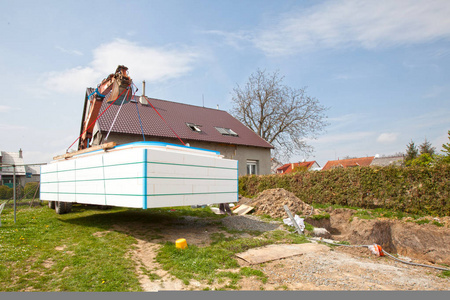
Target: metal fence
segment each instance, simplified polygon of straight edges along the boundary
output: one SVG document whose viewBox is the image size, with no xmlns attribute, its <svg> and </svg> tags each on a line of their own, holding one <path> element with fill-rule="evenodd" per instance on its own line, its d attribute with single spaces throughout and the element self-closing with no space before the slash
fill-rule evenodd
<svg viewBox="0 0 450 300">
<path fill-rule="evenodd" d="M 13 191 L 14 211 L 14 223 L 16 223 L 17 207 L 17 187 L 16 172 L 16 168 L 19 167 L 33 166 L 42 165 L 46 165 L 46 163 L 42 163 L 24 164 L 17 165 L 13 164 L 10 164 L 0 163 L 0 169 L 4 167 L 12 167 L 13 171 Z M 9 200 L 6 201 L 6 202 L 2 204 L 2 208 L 0 211 L 0 215 L 4 207 Z M 0 227 L 1 225 L 1 220 L 0 222 Z"/>
</svg>

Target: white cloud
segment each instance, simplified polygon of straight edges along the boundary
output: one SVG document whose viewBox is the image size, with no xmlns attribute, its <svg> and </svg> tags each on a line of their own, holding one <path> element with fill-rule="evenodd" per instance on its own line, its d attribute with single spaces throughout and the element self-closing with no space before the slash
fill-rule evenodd
<svg viewBox="0 0 450 300">
<path fill-rule="evenodd" d="M 13 110 L 15 108 L 8 106 L 4 105 L 0 105 L 0 113 L 7 113 Z"/>
<path fill-rule="evenodd" d="M 398 135 L 397 133 L 383 133 L 379 135 L 377 139 L 377 142 L 382 143 L 392 143 L 396 141 L 397 141 Z"/>
<path fill-rule="evenodd" d="M 348 142 L 356 142 L 360 143 L 362 138 L 363 139 L 371 136 L 375 133 L 368 131 L 363 131 L 359 132 L 354 132 L 335 134 L 329 134 L 322 136 L 319 138 L 315 140 L 311 139 L 307 139 L 306 138 L 307 142 L 312 142 L 315 144 L 334 144 Z"/>
<path fill-rule="evenodd" d="M 25 130 L 26 128 L 26 127 L 21 125 L 5 124 L 1 124 L 0 122 L 0 130 L 5 132 L 10 132 L 22 130 Z"/>
<path fill-rule="evenodd" d="M 50 90 L 56 91 L 62 93 L 78 93 L 82 92 L 88 87 L 94 87 L 97 85 L 94 83 L 98 81 L 102 74 L 94 69 L 90 67 L 78 67 L 58 72 L 50 72 L 45 75 L 45 87 Z"/>
<path fill-rule="evenodd" d="M 44 83 L 47 89 L 59 92 L 79 92 L 87 87 L 95 87 L 104 78 L 115 71 L 118 65 L 124 65 L 128 67 L 131 78 L 136 82 L 144 80 L 148 82 L 161 82 L 166 80 L 184 75 L 190 71 L 193 67 L 192 65 L 199 56 L 197 52 L 191 49 L 176 49 L 169 47 L 147 47 L 141 46 L 136 43 L 121 39 L 117 39 L 109 43 L 103 44 L 93 50 L 93 61 L 87 66 L 83 67 L 79 66 L 74 68 L 62 71 L 46 73 L 43 78 Z"/>
<path fill-rule="evenodd" d="M 330 48 L 356 46 L 368 49 L 400 45 L 404 45 L 427 42 L 441 38 L 450 38 L 450 2 L 446 0 L 431 0 L 427 1 L 407 0 L 378 0 L 374 1 L 360 0 L 343 0 L 341 1 L 327 1 L 307 9 L 289 12 L 279 17 L 275 24 L 256 33 L 253 40 L 256 46 L 268 54 L 275 55 L 293 54 L 303 50 L 308 50 L 319 47 Z"/>
<path fill-rule="evenodd" d="M 238 49 L 242 48 L 243 44 L 243 42 L 248 42 L 253 40 L 253 33 L 250 31 L 241 30 L 236 32 L 229 32 L 217 30 L 210 30 L 206 31 L 203 31 L 203 33 L 217 36 L 223 38 L 224 43 Z"/>
<path fill-rule="evenodd" d="M 60 46 L 56 46 L 57 49 L 64 53 L 72 55 L 81 56 L 84 54 L 80 51 L 76 50 L 70 50 Z"/>
<path fill-rule="evenodd" d="M 433 85 L 435 86 L 432 86 L 429 92 L 422 96 L 422 98 L 429 99 L 440 97 L 445 91 L 445 87 L 443 86 L 439 86 Z"/>
</svg>

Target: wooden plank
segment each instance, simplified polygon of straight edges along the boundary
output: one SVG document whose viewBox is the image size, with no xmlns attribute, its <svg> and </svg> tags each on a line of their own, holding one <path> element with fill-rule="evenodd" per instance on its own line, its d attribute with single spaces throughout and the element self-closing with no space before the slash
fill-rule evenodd
<svg viewBox="0 0 450 300">
<path fill-rule="evenodd" d="M 96 146 L 95 146 L 81 150 L 75 152 L 67 153 L 63 155 L 60 155 L 52 158 L 55 160 L 66 159 L 72 157 L 76 155 L 90 152 L 100 150 L 105 150 L 113 148 L 117 145 L 116 144 L 115 142 L 110 142 L 103 144 Z"/>
<path fill-rule="evenodd" d="M 241 205 L 232 211 L 234 212 L 233 213 L 240 215 L 244 215 L 248 213 L 254 209 L 254 207 L 248 206 L 244 204 Z"/>
</svg>

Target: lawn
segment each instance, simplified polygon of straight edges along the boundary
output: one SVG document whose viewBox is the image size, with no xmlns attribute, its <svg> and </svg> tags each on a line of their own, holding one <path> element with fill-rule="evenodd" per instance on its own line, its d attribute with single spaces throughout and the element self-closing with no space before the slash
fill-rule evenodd
<svg viewBox="0 0 450 300">
<path fill-rule="evenodd" d="M 214 226 L 219 226 L 223 232 L 211 234 L 211 244 L 200 248 L 192 245 L 184 251 L 177 251 L 174 242 L 161 242 L 161 247 L 156 256 L 156 260 L 162 268 L 188 285 L 191 279 L 207 282 L 224 282 L 223 289 L 239 289 L 237 283 L 240 278 L 253 276 L 263 282 L 267 280 L 266 276 L 259 271 L 246 267 L 240 268 L 233 254 L 252 248 L 275 243 L 302 243 L 307 242 L 305 238 L 292 233 L 277 231 L 263 233 L 251 231 L 242 232 L 221 227 L 219 220 L 225 216 L 215 215 L 208 207 L 195 209 L 187 207 L 148 209 L 113 208 L 105 211 L 91 206 L 75 205 L 71 213 L 60 216 L 43 204 L 29 209 L 27 205 L 18 205 L 16 225 L 12 207 L 5 208 L 1 215 L 2 223 L 0 230 L 0 291 L 141 291 L 135 262 L 129 255 L 137 242 L 135 236 L 111 229 L 114 224 L 127 224 L 131 222 L 137 222 L 150 229 L 147 233 L 149 239 L 158 238 L 159 234 L 154 225 L 167 222 L 168 226 L 184 216 L 210 219 Z M 140 269 L 152 279 L 158 279 L 152 270 L 143 270 L 142 265 Z M 223 269 L 234 269 L 234 272 L 222 272 Z M 247 238 L 240 237 L 247 232 Z"/>
<path fill-rule="evenodd" d="M 46 206 L 42 206 L 31 208 L 27 206 L 19 206 L 17 210 L 17 223 L 14 224 L 13 208 L 7 207 L 2 212 L 2 227 L 0 227 L 0 291 L 141 291 L 140 286 L 135 274 L 135 266 L 132 260 L 127 258 L 127 254 L 135 243 L 135 239 L 122 233 L 111 231 L 101 236 L 94 236 L 96 232 L 109 230 L 115 219 L 108 216 L 127 209 L 116 208 L 112 210 L 104 211 L 74 205 L 73 213 L 62 215 L 58 215 Z"/>
</svg>

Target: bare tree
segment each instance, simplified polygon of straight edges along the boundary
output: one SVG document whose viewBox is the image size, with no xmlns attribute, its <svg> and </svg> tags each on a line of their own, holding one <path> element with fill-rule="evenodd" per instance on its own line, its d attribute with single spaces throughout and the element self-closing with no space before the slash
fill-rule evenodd
<svg viewBox="0 0 450 300">
<path fill-rule="evenodd" d="M 264 71 L 258 70 L 250 76 L 246 85 L 242 88 L 238 85 L 233 89 L 232 98 L 234 105 L 231 111 L 232 115 L 256 133 L 275 147 L 274 156 L 287 159 L 292 155 L 296 153 L 303 153 L 307 155 L 311 154 L 314 149 L 306 143 L 306 138 L 315 138 L 318 133 L 322 131 L 327 124 L 324 119 L 327 117 L 324 114 L 326 108 L 320 104 L 318 100 L 307 95 L 304 88 L 300 89 L 295 89 L 282 84 L 283 79 L 278 72 L 268 74 Z"/>
</svg>

